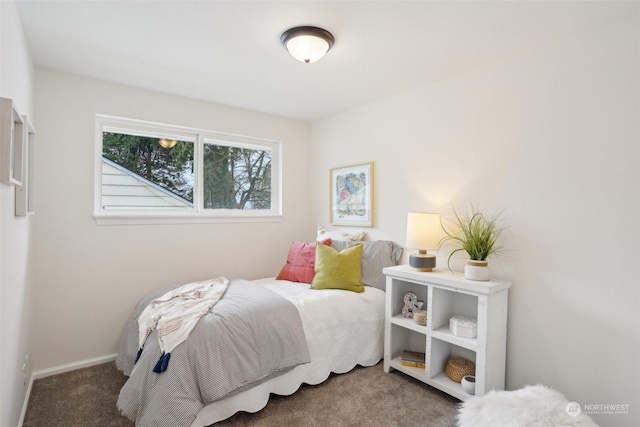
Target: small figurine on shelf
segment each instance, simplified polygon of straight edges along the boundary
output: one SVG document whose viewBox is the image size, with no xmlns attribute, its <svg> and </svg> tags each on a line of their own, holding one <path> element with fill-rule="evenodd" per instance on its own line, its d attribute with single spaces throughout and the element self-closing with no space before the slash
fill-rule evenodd
<svg viewBox="0 0 640 427">
<path fill-rule="evenodd" d="M 425 303 L 422 301 L 418 301 L 417 296 L 412 292 L 407 292 L 404 297 L 404 306 L 402 310 L 402 313 L 405 318 L 413 318 L 413 314 L 415 310 L 420 310 Z"/>
</svg>

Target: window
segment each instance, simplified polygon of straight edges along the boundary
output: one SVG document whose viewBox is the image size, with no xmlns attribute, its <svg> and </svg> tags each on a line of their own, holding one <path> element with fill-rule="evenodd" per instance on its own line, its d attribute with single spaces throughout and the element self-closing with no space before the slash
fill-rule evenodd
<svg viewBox="0 0 640 427">
<path fill-rule="evenodd" d="M 280 219 L 280 143 L 271 141 L 107 116 L 97 115 L 96 120 L 96 142 L 95 215 L 99 224 L 124 223 L 260 221 Z"/>
</svg>

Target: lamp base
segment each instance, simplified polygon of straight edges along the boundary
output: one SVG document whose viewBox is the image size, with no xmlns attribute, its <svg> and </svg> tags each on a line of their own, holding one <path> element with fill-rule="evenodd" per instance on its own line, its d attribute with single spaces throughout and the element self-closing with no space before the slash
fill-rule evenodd
<svg viewBox="0 0 640 427">
<path fill-rule="evenodd" d="M 427 272 L 431 271 L 436 265 L 436 256 L 429 254 L 422 254 L 418 253 L 420 254 L 415 254 L 410 256 L 409 261 L 410 266 L 421 272 Z"/>
</svg>

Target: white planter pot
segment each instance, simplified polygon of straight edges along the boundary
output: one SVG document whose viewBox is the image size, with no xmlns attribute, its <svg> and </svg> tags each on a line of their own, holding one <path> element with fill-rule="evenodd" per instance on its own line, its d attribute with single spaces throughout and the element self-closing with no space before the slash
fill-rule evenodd
<svg viewBox="0 0 640 427">
<path fill-rule="evenodd" d="M 464 268 L 464 277 L 469 280 L 480 281 L 486 281 L 490 280 L 490 271 L 487 261 L 482 261 L 468 260 Z"/>
<path fill-rule="evenodd" d="M 461 386 L 464 391 L 472 395 L 476 394 L 475 393 L 475 376 L 464 376 L 461 381 Z"/>
</svg>

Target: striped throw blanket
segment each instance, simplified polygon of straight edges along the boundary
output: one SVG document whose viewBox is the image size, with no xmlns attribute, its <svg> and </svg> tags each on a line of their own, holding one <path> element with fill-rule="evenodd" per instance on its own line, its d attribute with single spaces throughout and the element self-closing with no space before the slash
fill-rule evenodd
<svg viewBox="0 0 640 427">
<path fill-rule="evenodd" d="M 229 281 L 225 276 L 205 281 L 195 282 L 179 287 L 164 294 L 160 297 L 151 301 L 138 318 L 139 336 L 139 348 L 136 361 L 140 358 L 146 340 L 153 330 L 157 328 L 159 345 L 162 353 L 152 372 L 160 373 L 166 371 L 170 358 L 171 352 L 174 348 L 187 339 L 190 333 L 202 316 L 206 314 L 220 299 L 228 287 Z"/>
</svg>

